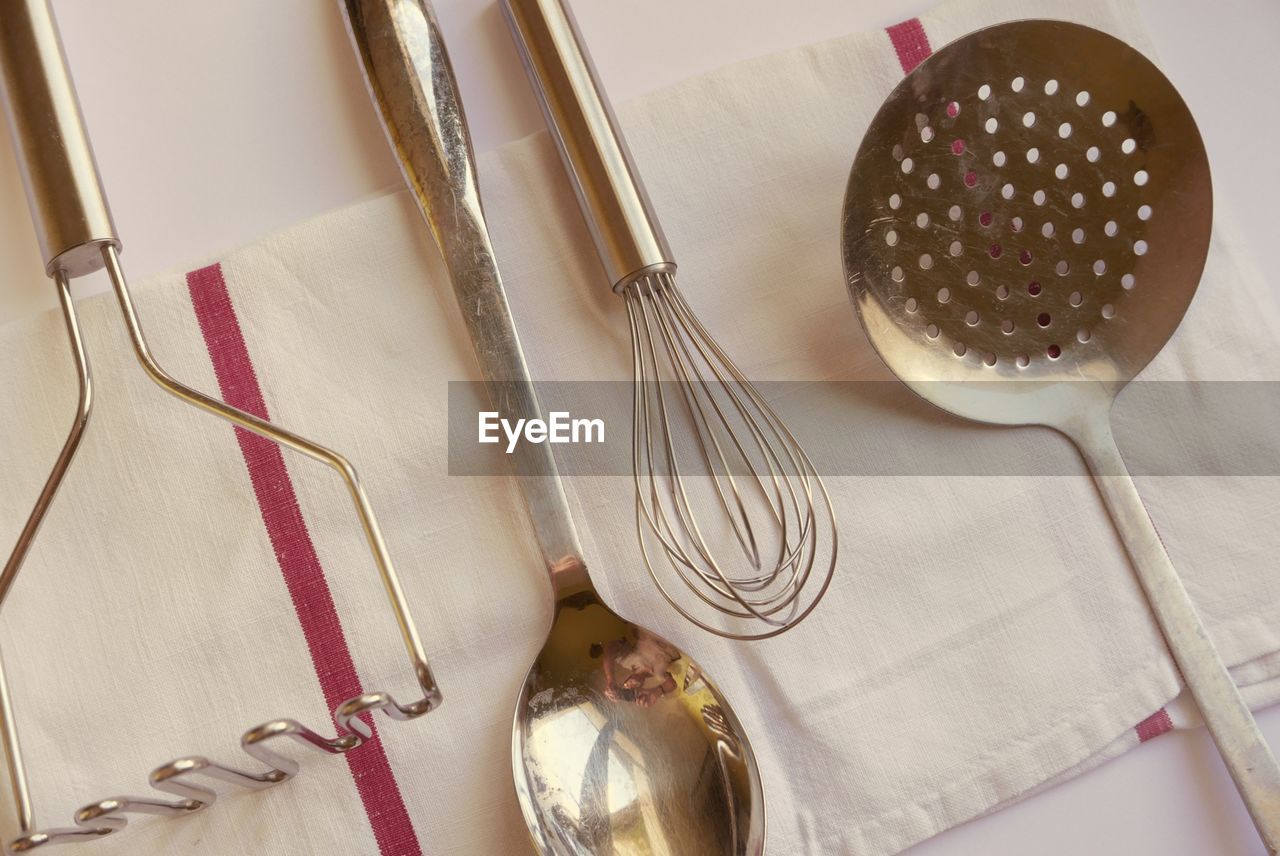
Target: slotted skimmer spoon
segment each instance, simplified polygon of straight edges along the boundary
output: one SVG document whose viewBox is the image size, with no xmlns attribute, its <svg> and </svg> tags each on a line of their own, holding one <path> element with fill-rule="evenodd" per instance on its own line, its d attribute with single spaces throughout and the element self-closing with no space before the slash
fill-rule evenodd
<svg viewBox="0 0 1280 856">
<path fill-rule="evenodd" d="M 513 721 L 511 750 L 517 796 L 538 852 L 558 856 L 692 854 L 699 856 L 760 856 L 765 846 L 764 794 L 752 748 L 731 708 L 710 678 L 671 642 L 609 610 L 594 588 L 550 445 L 521 443 L 512 461 L 550 579 L 554 603 L 553 623 L 520 691 Z M 373 99 L 406 178 L 443 256 L 493 404 L 504 417 L 541 418 L 541 412 L 502 285 L 481 203 L 470 137 L 445 44 L 428 0 L 342 0 L 341 4 Z"/>
<path fill-rule="evenodd" d="M 869 340 L 892 371 L 921 397 L 960 416 L 993 424 L 1051 426 L 1072 439 L 1084 456 L 1180 671 L 1270 853 L 1280 848 L 1280 769 L 1210 640 L 1137 492 L 1112 437 L 1109 411 L 1118 392 L 1158 353 L 1180 322 L 1198 286 L 1209 245 L 1212 195 L 1207 159 L 1195 121 L 1173 85 L 1139 52 L 1111 36 L 1076 24 L 1023 20 L 978 31 L 941 49 L 902 80 L 875 116 L 859 149 L 847 187 L 843 220 L 844 266 L 852 297 Z"/>
</svg>

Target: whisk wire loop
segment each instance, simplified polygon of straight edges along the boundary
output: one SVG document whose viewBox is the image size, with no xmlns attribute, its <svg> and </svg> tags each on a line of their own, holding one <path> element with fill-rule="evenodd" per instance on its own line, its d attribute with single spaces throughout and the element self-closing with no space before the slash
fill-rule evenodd
<svg viewBox="0 0 1280 856">
<path fill-rule="evenodd" d="M 633 348 L 633 475 L 636 497 L 636 527 L 646 568 L 666 600 L 696 626 L 733 639 L 760 639 L 782 633 L 808 615 L 829 586 L 836 560 L 837 538 L 829 496 L 810 459 L 771 407 L 708 333 L 678 289 L 671 271 L 656 271 L 640 276 L 620 289 L 626 302 Z M 765 630 L 745 632 L 712 624 L 679 603 L 669 584 L 673 575 L 704 605 L 735 620 L 762 621 Z M 700 511 L 704 505 L 718 510 L 713 523 L 738 547 L 738 559 L 731 563 L 713 547 L 713 534 Z M 803 590 L 816 572 L 822 582 L 808 602 Z M 670 573 L 660 569 L 657 553 L 664 554 Z"/>
</svg>

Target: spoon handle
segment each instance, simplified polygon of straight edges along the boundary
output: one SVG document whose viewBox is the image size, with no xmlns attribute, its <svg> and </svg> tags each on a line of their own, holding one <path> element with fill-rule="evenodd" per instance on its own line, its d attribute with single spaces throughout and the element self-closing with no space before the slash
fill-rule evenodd
<svg viewBox="0 0 1280 856">
<path fill-rule="evenodd" d="M 1123 542 L 1162 633 L 1260 835 L 1272 855 L 1280 851 L 1280 767 L 1210 639 L 1190 597 L 1177 574 L 1123 460 L 1105 414 L 1072 436 L 1084 457 Z"/>
<path fill-rule="evenodd" d="M 540 419 L 542 414 L 500 278 L 481 202 L 472 145 L 459 92 L 439 25 L 428 0 L 342 0 L 342 5 L 368 87 L 403 173 L 442 254 L 494 408 L 506 418 Z M 557 589 L 586 581 L 580 544 L 550 445 L 521 442 L 510 458 L 553 582 Z"/>
</svg>

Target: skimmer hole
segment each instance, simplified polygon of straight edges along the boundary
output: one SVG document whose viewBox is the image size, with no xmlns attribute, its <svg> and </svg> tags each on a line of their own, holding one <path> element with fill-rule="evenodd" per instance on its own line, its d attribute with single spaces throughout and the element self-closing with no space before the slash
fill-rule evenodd
<svg viewBox="0 0 1280 856">
<path fill-rule="evenodd" d="M 1072 127 L 1070 123 L 1064 122 L 1058 127 L 1058 134 L 1060 138 L 1065 139 L 1069 138 L 1072 133 Z"/>
<path fill-rule="evenodd" d="M 1149 173 L 1145 170 L 1138 170 L 1134 175 L 1134 181 L 1137 186 L 1145 186 L 1149 179 Z"/>
<path fill-rule="evenodd" d="M 979 313 L 975 310 L 970 310 L 965 316 L 965 323 L 969 326 L 973 327 L 978 325 L 980 318 Z"/>
<path fill-rule="evenodd" d="M 1121 278 L 1121 284 L 1124 289 L 1131 290 L 1135 284 L 1135 276 L 1131 273 L 1126 273 Z"/>
<path fill-rule="evenodd" d="M 1085 240 L 1085 233 L 1083 228 L 1078 227 L 1073 230 L 1071 235 L 1072 241 L 1076 244 L 1082 244 Z"/>
<path fill-rule="evenodd" d="M 1035 113 L 1031 111 L 1027 111 L 1022 118 L 1023 127 L 1031 128 L 1036 123 L 1036 117 Z"/>
<path fill-rule="evenodd" d="M 1110 127 L 1114 125 L 1117 119 L 1117 114 L 1113 111 L 1108 111 L 1103 114 L 1101 121 L 1104 127 Z"/>
<path fill-rule="evenodd" d="M 1016 76 L 1011 83 L 1011 89 L 1015 92 L 1021 92 L 1025 85 L 1025 79 L 1021 76 Z"/>
<path fill-rule="evenodd" d="M 1114 317 L 1115 313 L 1115 308 L 1113 305 L 1108 303 L 1101 308 L 1101 314 L 1104 319 L 1110 319 Z"/>
<path fill-rule="evenodd" d="M 1044 85 L 1044 93 L 1051 96 L 1057 93 L 1059 86 L 1057 79 L 1049 79 Z"/>
<path fill-rule="evenodd" d="M 977 185 L 977 174 L 972 169 L 966 172 L 964 179 L 965 186 L 972 188 Z"/>
<path fill-rule="evenodd" d="M 957 117 L 960 112 L 960 104 L 955 100 L 949 102 L 946 109 L 947 115 L 953 118 Z"/>
<path fill-rule="evenodd" d="M 1136 141 L 1132 138 L 1126 138 L 1121 145 L 1121 151 L 1125 154 L 1132 154 L 1136 149 Z"/>
<path fill-rule="evenodd" d="M 927 143 L 931 142 L 934 139 L 935 133 L 931 126 L 926 125 L 925 127 L 921 128 L 920 133 L 922 142 Z"/>
<path fill-rule="evenodd" d="M 1091 337 L 1091 331 L 1087 328 L 1082 327 L 1077 332 L 1076 338 L 1081 343 L 1087 343 Z"/>
<path fill-rule="evenodd" d="M 917 215 L 916 222 L 917 227 L 922 228 L 926 228 L 929 224 L 930 220 L 929 215 L 925 212 L 921 212 Z"/>
<path fill-rule="evenodd" d="M 1037 281 L 1031 281 L 1028 285 L 1027 290 L 1030 296 L 1038 296 L 1042 290 L 1041 284 Z"/>
<path fill-rule="evenodd" d="M 1069 273 L 1070 267 L 1066 260 L 1060 260 L 1055 267 L 1055 272 L 1060 276 L 1065 276 Z"/>
<path fill-rule="evenodd" d="M 1145 255 L 1148 249 L 1148 243 L 1144 240 L 1140 239 L 1134 242 L 1134 255 L 1141 256 Z"/>
<path fill-rule="evenodd" d="M 950 290 L 946 287 L 941 287 L 937 293 L 937 301 L 941 304 L 946 304 L 950 299 Z"/>
<path fill-rule="evenodd" d="M 983 357 L 983 362 L 988 366 L 995 366 L 997 362 L 997 358 L 995 354 L 991 352 L 986 352 Z"/>
<path fill-rule="evenodd" d="M 1145 221 L 1149 220 L 1152 214 L 1152 210 L 1151 206 L 1145 204 L 1138 207 L 1137 214 L 1140 220 Z"/>
<path fill-rule="evenodd" d="M 1033 202 L 1038 206 L 1042 206 L 1045 202 L 1047 197 L 1045 191 L 1040 188 L 1033 193 Z"/>
<path fill-rule="evenodd" d="M 1005 164 L 1007 159 L 1005 153 L 1002 151 L 998 151 L 993 154 L 992 160 L 994 165 L 998 168 L 1003 167 Z"/>
<path fill-rule="evenodd" d="M 982 211 L 979 216 L 979 224 L 985 227 L 992 225 L 993 220 L 993 214 L 989 211 Z"/>
<path fill-rule="evenodd" d="M 939 327 L 934 323 L 930 323 L 926 328 L 926 335 L 932 339 L 936 339 L 939 334 Z"/>
<path fill-rule="evenodd" d="M 998 299 L 1003 300 L 1007 299 L 1010 293 L 1009 287 L 1002 285 L 996 289 L 996 295 Z"/>
<path fill-rule="evenodd" d="M 1104 226 L 1104 233 L 1109 237 L 1114 237 L 1118 232 L 1118 224 L 1113 220 L 1109 220 Z"/>
<path fill-rule="evenodd" d="M 1037 324 L 1042 328 L 1048 327 L 1051 323 L 1051 315 L 1046 312 L 1042 312 L 1037 317 Z"/>
<path fill-rule="evenodd" d="M 980 274 L 975 270 L 970 270 L 966 276 L 966 281 L 968 285 L 975 286 L 979 284 L 980 280 Z"/>
<path fill-rule="evenodd" d="M 1056 360 L 1061 356 L 1062 350 L 1060 346 L 1056 344 L 1051 344 L 1046 349 L 1046 355 L 1051 359 Z"/>
<path fill-rule="evenodd" d="M 1007 335 L 1012 334 L 1015 328 L 1014 322 L 1010 319 L 1005 319 L 1001 324 L 1001 332 Z"/>
<path fill-rule="evenodd" d="M 949 210 L 948 214 L 950 219 L 953 221 L 959 221 L 962 215 L 962 211 L 959 205 L 952 205 Z"/>
<path fill-rule="evenodd" d="M 1028 162 L 1033 164 L 1038 163 L 1040 156 L 1039 148 L 1033 147 L 1026 152 L 1026 158 Z"/>
<path fill-rule="evenodd" d="M 1083 301 L 1083 297 L 1080 291 L 1075 291 L 1070 294 L 1068 300 L 1069 304 L 1073 307 L 1079 307 Z"/>
<path fill-rule="evenodd" d="M 891 276 L 892 280 L 899 283 L 903 281 L 905 277 L 905 272 L 901 266 L 894 266 L 891 271 Z"/>
<path fill-rule="evenodd" d="M 1091 163 L 1097 162 L 1100 158 L 1100 149 L 1096 146 L 1091 146 L 1086 152 L 1086 159 Z"/>
<path fill-rule="evenodd" d="M 1029 357 L 1025 354 L 1019 354 L 1016 358 L 1016 365 L 1020 368 L 1026 368 L 1029 364 Z"/>
<path fill-rule="evenodd" d="M 1105 260 L 1101 259 L 1098 259 L 1093 262 L 1092 269 L 1095 275 L 1100 276 L 1104 274 L 1107 268 Z"/>
<path fill-rule="evenodd" d="M 902 200 L 900 194 L 894 193 L 889 198 L 889 205 L 892 210 L 898 210 L 901 206 Z"/>
<path fill-rule="evenodd" d="M 1076 104 L 1081 107 L 1087 106 L 1090 100 L 1090 93 L 1087 91 L 1080 91 L 1076 96 Z"/>
<path fill-rule="evenodd" d="M 962 342 L 956 341 L 953 347 L 953 351 L 957 357 L 963 357 L 967 351 L 966 345 Z"/>
<path fill-rule="evenodd" d="M 1014 196 L 1015 190 L 1014 186 L 1010 183 L 1006 183 L 1002 186 L 1001 194 L 1004 199 L 1009 200 Z"/>
<path fill-rule="evenodd" d="M 932 268 L 933 264 L 933 260 L 930 254 L 926 253 L 920 255 L 918 262 L 921 269 L 928 270 Z"/>
<path fill-rule="evenodd" d="M 992 91 L 990 85 L 984 84 L 978 88 L 977 94 L 979 99 L 985 101 L 990 97 Z"/>
<path fill-rule="evenodd" d="M 1101 189 L 1104 196 L 1109 198 L 1115 195 L 1116 190 L 1116 186 L 1114 182 L 1108 180 L 1103 184 Z"/>
<path fill-rule="evenodd" d="M 917 311 L 918 307 L 918 302 L 916 298 L 912 297 L 906 300 L 904 304 L 905 310 L 909 313 L 913 313 Z"/>
<path fill-rule="evenodd" d="M 889 229 L 885 235 L 885 241 L 888 246 L 895 246 L 898 242 L 899 238 L 898 234 L 895 230 Z"/>
<path fill-rule="evenodd" d="M 904 174 L 909 174 L 913 171 L 914 165 L 913 159 L 908 157 L 903 159 L 901 165 L 901 169 Z"/>
<path fill-rule="evenodd" d="M 931 173 L 926 180 L 927 187 L 932 190 L 936 190 L 940 187 L 941 181 L 940 176 L 936 173 Z"/>
<path fill-rule="evenodd" d="M 963 250 L 962 244 L 959 240 L 955 240 L 950 243 L 949 252 L 952 257 L 957 257 L 961 255 Z"/>
<path fill-rule="evenodd" d="M 988 118 L 984 124 L 985 130 L 989 133 L 995 133 L 999 126 L 998 120 L 994 116 Z"/>
<path fill-rule="evenodd" d="M 1083 208 L 1085 204 L 1085 196 L 1080 192 L 1075 192 L 1071 198 L 1071 203 L 1074 208 Z"/>
<path fill-rule="evenodd" d="M 966 146 L 965 141 L 961 138 L 955 138 L 951 144 L 951 152 L 955 155 L 960 155 L 964 153 Z"/>
<path fill-rule="evenodd" d="M 1069 167 L 1064 163 L 1059 163 L 1055 168 L 1054 174 L 1058 179 L 1065 180 L 1069 174 Z"/>
<path fill-rule="evenodd" d="M 1046 238 L 1051 238 L 1055 232 L 1054 223 L 1046 221 L 1041 228 L 1042 235 Z"/>
</svg>

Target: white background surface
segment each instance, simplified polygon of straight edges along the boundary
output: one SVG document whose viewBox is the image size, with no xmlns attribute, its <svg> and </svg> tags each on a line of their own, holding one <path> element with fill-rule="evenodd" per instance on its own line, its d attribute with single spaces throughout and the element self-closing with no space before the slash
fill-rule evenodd
<svg viewBox="0 0 1280 856">
<path fill-rule="evenodd" d="M 328 0 L 219 0 L 213 4 L 154 0 L 53 0 L 133 279 L 210 256 L 268 231 L 399 184 L 397 169 L 375 125 L 335 3 Z M 1165 735 L 1110 764 L 1004 811 L 944 834 L 910 851 L 917 856 L 964 854 L 1260 854 L 1261 848 L 1206 735 L 1198 731 Z M 1141 4 L 1162 65 L 1192 106 L 1209 147 L 1220 211 L 1226 208 L 1263 270 L 1275 239 L 1272 206 L 1280 193 L 1280 176 L 1268 152 L 1280 137 L 1280 81 L 1274 53 L 1280 40 L 1280 5 L 1271 0 L 1144 0 Z M 617 102 L 728 62 L 867 28 L 882 27 L 927 10 L 929 3 L 894 0 L 645 0 L 579 0 L 574 4 L 608 89 Z M 489 0 L 437 0 L 479 151 L 488 149 L 542 127 L 496 6 Z M 44 279 L 7 136 L 0 139 L 0 322 L 54 305 L 52 286 Z M 1272 744 L 1280 747 L 1280 709 L 1260 717 Z M 100 290 L 102 282 L 78 282 L 77 294 Z"/>
</svg>

